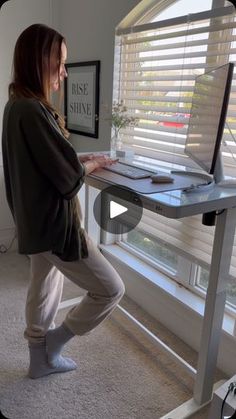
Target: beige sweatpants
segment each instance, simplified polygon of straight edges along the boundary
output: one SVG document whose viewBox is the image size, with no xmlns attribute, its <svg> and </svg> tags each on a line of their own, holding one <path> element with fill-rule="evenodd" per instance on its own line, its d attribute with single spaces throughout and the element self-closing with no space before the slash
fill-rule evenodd
<svg viewBox="0 0 236 419">
<path fill-rule="evenodd" d="M 100 252 L 85 232 L 88 249 L 88 258 L 77 261 L 69 262 L 65 262 L 50 252 L 45 252 L 30 256 L 31 261 L 30 276 L 30 282 L 27 296 L 26 307 L 26 328 L 23 336 L 31 342 L 39 342 L 43 341 L 47 330 L 54 327 L 54 321 L 61 298 L 63 287 L 63 280 L 65 276 L 87 292 L 80 303 L 72 308 L 67 314 L 64 322 L 71 331 L 77 335 L 82 335 L 92 330 L 108 316 L 116 306 L 124 294 L 124 285 L 118 273 Z"/>
</svg>

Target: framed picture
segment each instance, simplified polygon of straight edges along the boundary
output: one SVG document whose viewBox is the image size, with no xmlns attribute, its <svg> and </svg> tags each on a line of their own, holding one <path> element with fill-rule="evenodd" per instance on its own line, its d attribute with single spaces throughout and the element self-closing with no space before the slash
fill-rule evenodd
<svg viewBox="0 0 236 419">
<path fill-rule="evenodd" d="M 65 107 L 66 127 L 69 132 L 75 133 L 91 137 L 98 138 L 99 110 L 99 87 L 100 65 L 100 61 L 93 61 L 89 62 L 82 62 L 66 64 L 66 69 L 68 76 L 65 80 Z"/>
</svg>

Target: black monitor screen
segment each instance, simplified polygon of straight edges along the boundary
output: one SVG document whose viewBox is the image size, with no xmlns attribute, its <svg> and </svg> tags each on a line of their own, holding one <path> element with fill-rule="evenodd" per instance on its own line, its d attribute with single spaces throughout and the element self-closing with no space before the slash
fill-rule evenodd
<svg viewBox="0 0 236 419">
<path fill-rule="evenodd" d="M 224 128 L 233 74 L 234 64 L 229 63 L 205 73 L 196 78 L 188 129 L 187 138 L 185 148 L 185 153 L 189 156 L 204 170 L 213 175 L 218 154 L 220 151 L 221 140 Z"/>
</svg>

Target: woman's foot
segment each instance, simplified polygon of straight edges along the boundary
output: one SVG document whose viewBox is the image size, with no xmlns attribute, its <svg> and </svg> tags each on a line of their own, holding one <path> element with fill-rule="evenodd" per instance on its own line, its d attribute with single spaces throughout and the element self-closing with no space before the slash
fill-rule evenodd
<svg viewBox="0 0 236 419">
<path fill-rule="evenodd" d="M 28 374 L 29 377 L 33 379 L 39 378 L 54 373 L 61 373 L 70 371 L 75 370 L 77 366 L 75 362 L 68 358 L 65 358 L 61 356 L 57 357 L 53 365 L 48 363 L 48 360 L 46 348 L 46 343 L 29 343 L 30 360 L 30 364 Z"/>
<path fill-rule="evenodd" d="M 74 333 L 69 330 L 66 325 L 62 324 L 62 325 L 54 329 L 50 329 L 47 333 L 45 338 L 46 342 L 47 357 L 49 365 L 53 367 L 57 367 L 60 365 L 72 365 L 76 366 L 75 362 L 68 358 L 63 358 L 60 354 L 64 346 L 71 338 L 75 336 Z"/>
</svg>

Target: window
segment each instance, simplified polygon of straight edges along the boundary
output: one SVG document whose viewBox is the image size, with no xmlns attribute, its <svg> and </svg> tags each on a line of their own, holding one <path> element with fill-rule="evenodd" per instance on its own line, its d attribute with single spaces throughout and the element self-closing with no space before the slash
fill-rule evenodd
<svg viewBox="0 0 236 419">
<path fill-rule="evenodd" d="M 235 279 L 236 278 L 231 275 L 230 275 L 226 291 L 226 297 L 227 301 L 231 307 L 232 306 L 235 310 L 236 306 L 236 283 Z M 197 275 L 195 284 L 201 289 L 204 291 L 206 291 L 208 285 L 209 275 L 209 270 L 199 267 L 198 268 Z"/>
<path fill-rule="evenodd" d="M 210 10 L 212 6 L 212 0 L 198 0 L 197 2 L 193 0 L 181 0 L 179 1 L 174 1 L 169 7 L 165 8 L 162 12 L 158 13 L 155 17 L 151 19 L 151 22 L 161 21 L 167 19 L 175 18 L 178 17 L 183 16 L 183 10 L 185 14 L 190 14 L 202 12 L 205 10 Z"/>
<path fill-rule="evenodd" d="M 137 155 L 144 156 L 147 162 L 154 158 L 169 168 L 179 165 L 197 167 L 184 153 L 190 105 L 196 76 L 229 61 L 236 62 L 236 23 L 234 10 L 232 6 L 218 7 L 213 9 L 212 0 L 200 1 L 181 0 L 177 2 L 157 2 L 158 15 L 153 8 L 142 20 L 131 28 L 117 30 L 114 81 L 114 99 L 123 100 L 130 114 L 139 117 L 138 127 L 127 128 L 122 131 L 122 140 L 126 148 L 134 150 Z M 214 227 L 202 226 L 200 216 L 177 220 L 165 219 L 145 210 L 137 231 L 129 233 L 123 240 L 151 260 L 155 258 L 160 267 L 175 278 L 192 285 L 194 276 L 194 285 L 200 289 L 205 290 L 208 282 L 208 269 L 211 259 Z M 222 147 L 225 174 L 236 177 L 236 81 L 233 80 L 230 101 Z M 236 305 L 236 249 L 234 245 L 230 271 L 231 279 L 227 296 L 229 302 Z M 169 3 L 169 8 L 161 9 L 161 4 Z M 186 16 L 181 16 L 184 9 Z M 189 270 L 189 260 L 192 264 Z"/>
<path fill-rule="evenodd" d="M 165 246 L 165 243 L 162 243 L 157 239 L 153 236 L 138 229 L 134 229 L 136 230 L 132 230 L 127 234 L 126 241 L 132 247 L 139 250 L 143 255 L 148 255 L 149 259 L 150 259 L 159 265 L 159 269 L 161 267 L 172 276 L 177 273 L 178 259 L 177 254 L 169 249 L 168 246 Z"/>
<path fill-rule="evenodd" d="M 150 23 L 134 26 L 129 30 L 117 31 L 114 86 L 114 99 L 123 100 L 131 115 L 140 117 L 139 126 L 132 128 L 127 128 L 122 131 L 122 140 L 125 146 L 134 150 L 136 154 L 155 158 L 161 161 L 193 167 L 197 167 L 195 163 L 184 154 L 189 112 L 194 86 L 195 77 L 204 72 L 227 62 L 236 60 L 236 34 L 235 30 L 236 26 L 235 18 L 232 14 L 233 7 L 216 8 L 216 9 L 182 17 L 159 21 L 155 22 L 155 17 Z M 233 84 L 227 122 L 222 148 L 226 175 L 236 176 L 236 166 L 235 162 L 236 150 L 236 130 L 235 81 Z M 185 0 L 183 0 L 168 8 L 168 13 L 182 9 Z M 205 1 L 205 5 L 211 7 L 211 1 Z M 191 11 L 193 2 L 187 2 L 192 5 L 187 10 Z M 163 11 L 158 17 L 165 16 Z M 199 6 L 203 3 L 198 1 Z"/>
</svg>

